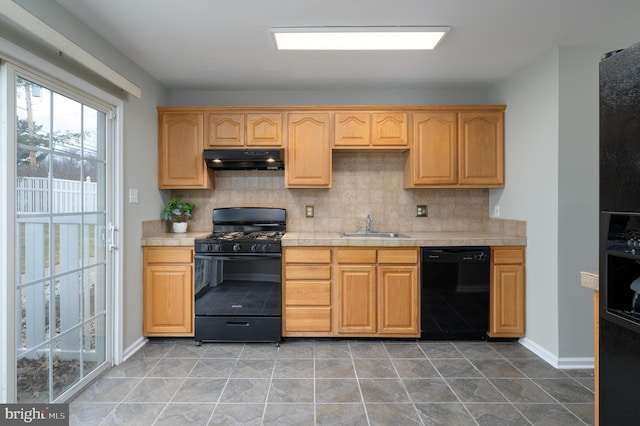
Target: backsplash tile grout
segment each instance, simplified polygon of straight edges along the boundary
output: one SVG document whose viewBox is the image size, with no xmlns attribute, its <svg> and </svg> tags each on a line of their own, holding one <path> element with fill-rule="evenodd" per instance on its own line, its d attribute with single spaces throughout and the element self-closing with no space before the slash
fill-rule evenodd
<svg viewBox="0 0 640 426">
<path fill-rule="evenodd" d="M 225 207 L 275 207 L 287 209 L 287 228 L 293 232 L 335 232 L 364 230 L 366 216 L 370 213 L 373 218 L 373 228 L 382 231 L 407 232 L 430 232 L 434 231 L 461 232 L 493 232 L 525 236 L 524 222 L 489 219 L 489 189 L 413 189 L 407 190 L 402 188 L 402 153 L 357 153 L 333 152 L 333 187 L 329 189 L 288 189 L 284 187 L 284 171 L 225 171 L 216 173 L 216 188 L 212 190 L 173 190 L 171 194 L 193 203 L 197 206 L 190 224 L 190 231 L 209 231 L 211 227 L 211 214 L 214 208 Z M 428 205 L 428 218 L 415 217 L 415 209 L 418 204 Z M 315 212 L 314 218 L 305 218 L 305 205 L 313 205 Z"/>
</svg>

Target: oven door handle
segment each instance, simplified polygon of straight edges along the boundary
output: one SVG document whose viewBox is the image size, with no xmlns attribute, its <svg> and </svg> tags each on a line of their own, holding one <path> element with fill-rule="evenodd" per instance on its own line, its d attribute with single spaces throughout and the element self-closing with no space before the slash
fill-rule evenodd
<svg viewBox="0 0 640 426">
<path fill-rule="evenodd" d="M 193 259 L 208 260 L 247 260 L 253 258 L 265 258 L 278 259 L 282 257 L 280 253 L 249 253 L 241 255 L 229 255 L 207 254 L 196 254 Z"/>
</svg>

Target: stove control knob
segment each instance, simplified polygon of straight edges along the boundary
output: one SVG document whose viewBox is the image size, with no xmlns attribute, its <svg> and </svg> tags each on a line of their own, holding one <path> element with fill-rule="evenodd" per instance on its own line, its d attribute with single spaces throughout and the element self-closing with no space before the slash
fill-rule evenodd
<svg viewBox="0 0 640 426">
<path fill-rule="evenodd" d="M 232 248 L 233 251 L 235 252 L 239 252 L 241 248 L 240 244 L 239 243 L 235 243 Z"/>
<path fill-rule="evenodd" d="M 269 251 L 270 245 L 271 244 L 264 244 L 262 247 L 262 251 L 266 253 L 267 252 Z"/>
<path fill-rule="evenodd" d="M 251 247 L 251 251 L 254 252 L 256 252 L 260 250 L 260 245 L 258 244 L 253 244 Z"/>
<path fill-rule="evenodd" d="M 212 251 L 217 252 L 223 251 L 222 250 L 222 244 L 213 244 Z"/>
<path fill-rule="evenodd" d="M 210 246 L 209 244 L 203 243 L 201 246 L 201 250 L 202 252 L 206 252 L 210 251 Z"/>
</svg>

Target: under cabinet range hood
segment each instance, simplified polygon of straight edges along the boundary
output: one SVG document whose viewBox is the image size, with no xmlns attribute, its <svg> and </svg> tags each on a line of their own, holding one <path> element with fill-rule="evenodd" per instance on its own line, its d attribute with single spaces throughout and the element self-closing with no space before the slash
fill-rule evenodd
<svg viewBox="0 0 640 426">
<path fill-rule="evenodd" d="M 284 157 L 282 149 L 204 149 L 204 157 L 208 168 L 216 170 L 284 170 Z"/>
</svg>

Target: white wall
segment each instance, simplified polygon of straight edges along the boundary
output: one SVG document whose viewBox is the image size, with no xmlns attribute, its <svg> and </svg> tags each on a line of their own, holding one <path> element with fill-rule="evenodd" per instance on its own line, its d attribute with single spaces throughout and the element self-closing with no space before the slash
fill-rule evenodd
<svg viewBox="0 0 640 426">
<path fill-rule="evenodd" d="M 599 62 L 602 54 L 615 48 L 591 47 L 561 47 L 559 72 L 560 78 L 559 183 L 558 281 L 559 313 L 559 357 L 593 356 L 593 351 L 593 292 L 580 286 L 580 271 L 598 271 L 599 181 Z"/>
<path fill-rule="evenodd" d="M 315 90 L 251 91 L 173 91 L 171 95 L 171 105 L 333 105 L 337 104 L 354 105 L 380 105 L 461 104 L 487 104 L 487 90 L 482 88 L 450 88 L 448 89 L 424 89 L 404 90 L 382 89 L 352 90 Z"/>
<path fill-rule="evenodd" d="M 558 76 L 559 52 L 555 49 L 516 74 L 497 85 L 489 93 L 489 102 L 494 103 L 503 103 L 507 105 L 505 113 L 505 177 L 506 185 L 504 189 L 490 191 L 490 213 L 496 205 L 500 205 L 500 217 L 527 221 L 526 277 L 526 335 L 528 339 L 552 354 L 558 355 L 558 293 L 557 289 L 558 261 L 558 140 L 559 124 L 558 107 L 559 80 Z"/>
<path fill-rule="evenodd" d="M 506 189 L 492 190 L 490 196 L 490 212 L 499 204 L 502 217 L 523 219 L 528 222 L 527 272 L 527 339 L 543 349 L 560 363 L 583 363 L 593 355 L 593 308 L 592 291 L 580 286 L 580 271 L 598 271 L 598 147 L 599 143 L 598 78 L 598 64 L 602 53 L 621 47 L 588 46 L 584 47 L 561 47 L 539 59 L 492 89 L 489 95 L 490 102 L 500 102 L 509 105 L 505 116 L 506 162 Z"/>
<path fill-rule="evenodd" d="M 161 195 L 157 188 L 157 119 L 156 106 L 169 103 L 169 92 L 147 73 L 142 70 L 128 58 L 121 54 L 88 27 L 53 1 L 25 0 L 16 0 L 20 5 L 137 85 L 141 87 L 143 98 L 137 99 L 111 88 L 114 95 L 124 99 L 123 160 L 123 184 L 124 192 L 121 199 L 123 203 L 123 217 L 120 224 L 120 249 L 123 253 L 124 289 L 124 316 L 123 347 L 126 349 L 142 336 L 142 252 L 140 244 L 142 221 L 159 219 L 163 203 Z M 139 204 L 129 204 L 127 200 L 128 188 L 135 188 L 139 190 Z M 65 62 L 63 57 L 57 65 L 69 69 L 77 74 L 83 72 L 81 67 Z M 80 75 L 91 81 L 95 81 L 96 77 L 92 75 Z M 49 60 L 56 61 L 55 55 Z M 54 51 L 50 47 L 44 50 Z"/>
</svg>

